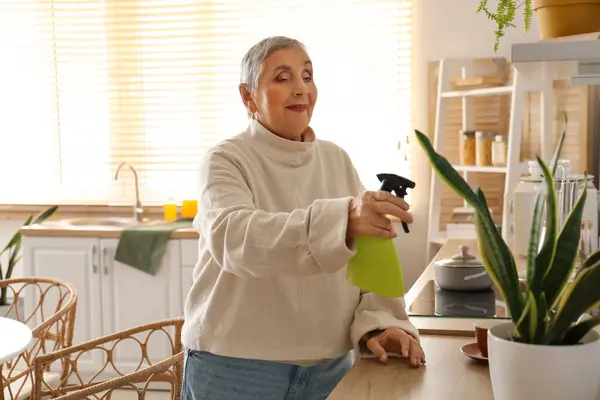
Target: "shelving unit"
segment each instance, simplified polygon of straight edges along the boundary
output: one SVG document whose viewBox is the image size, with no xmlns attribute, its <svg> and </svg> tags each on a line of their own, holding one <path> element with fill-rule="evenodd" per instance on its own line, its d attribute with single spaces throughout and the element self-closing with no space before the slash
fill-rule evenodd
<svg viewBox="0 0 600 400">
<path fill-rule="evenodd" d="M 524 100 L 526 91 L 541 91 L 542 118 L 541 122 L 542 138 L 542 156 L 547 158 L 551 148 L 551 140 L 545 139 L 552 136 L 552 115 L 551 111 L 553 106 L 552 83 L 539 83 L 523 78 L 512 65 L 512 77 L 510 84 L 503 86 L 476 88 L 468 90 L 452 90 L 451 80 L 458 75 L 465 80 L 476 73 L 472 59 L 443 59 L 439 65 L 435 123 L 433 145 L 437 152 L 443 154 L 445 141 L 446 107 L 448 99 L 462 98 L 462 130 L 473 130 L 474 111 L 472 105 L 472 98 L 483 96 L 510 96 L 510 115 L 507 132 L 499 132 L 507 135 L 507 165 L 502 167 L 487 166 L 453 165 L 471 185 L 472 177 L 475 173 L 504 174 L 502 217 L 502 234 L 505 239 L 510 238 L 510 211 L 511 197 L 522 173 L 526 172 L 525 165 L 520 162 L 523 122 Z M 432 171 L 430 198 L 430 214 L 428 232 L 429 243 L 436 245 L 443 244 L 447 239 L 447 233 L 441 228 L 442 194 L 443 181 Z"/>
<path fill-rule="evenodd" d="M 451 79 L 456 76 L 467 78 L 473 75 L 473 59 L 444 59 L 439 62 L 433 146 L 438 153 L 444 154 L 446 114 L 447 100 L 460 98 L 462 102 L 462 130 L 474 129 L 471 123 L 473 119 L 472 98 L 480 96 L 510 96 L 510 116 L 507 135 L 508 154 L 506 167 L 486 167 L 455 165 L 455 169 L 461 173 L 469 183 L 473 173 L 504 174 L 502 218 L 502 235 L 505 240 L 510 240 L 511 215 L 509 211 L 513 192 L 521 174 L 526 172 L 526 164 L 520 162 L 521 144 L 523 134 L 525 95 L 529 92 L 539 92 L 540 149 L 535 152 L 545 159 L 549 159 L 553 153 L 554 121 L 554 110 L 555 102 L 553 88 L 554 80 L 569 79 L 572 85 L 589 85 L 600 84 L 600 33 L 595 33 L 532 43 L 513 44 L 511 61 L 512 79 L 510 85 L 462 90 L 454 90 L 451 86 Z M 432 171 L 428 235 L 429 245 L 438 245 L 447 242 L 447 233 L 441 229 L 440 219 L 443 181 Z"/>
</svg>

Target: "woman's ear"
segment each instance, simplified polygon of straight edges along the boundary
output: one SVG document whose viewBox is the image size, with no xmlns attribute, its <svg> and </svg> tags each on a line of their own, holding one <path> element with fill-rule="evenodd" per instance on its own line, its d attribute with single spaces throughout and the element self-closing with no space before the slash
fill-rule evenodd
<svg viewBox="0 0 600 400">
<path fill-rule="evenodd" d="M 247 84 L 240 84 L 239 87 L 239 91 L 243 102 L 246 108 L 250 114 L 254 114 L 256 111 L 256 107 L 252 99 L 252 97 Z"/>
</svg>

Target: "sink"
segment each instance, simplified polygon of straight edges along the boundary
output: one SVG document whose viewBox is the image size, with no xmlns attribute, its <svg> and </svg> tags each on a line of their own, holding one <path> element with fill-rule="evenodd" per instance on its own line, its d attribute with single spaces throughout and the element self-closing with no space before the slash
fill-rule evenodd
<svg viewBox="0 0 600 400">
<path fill-rule="evenodd" d="M 96 226 L 117 227 L 121 227 L 130 226 L 138 224 L 138 223 L 135 219 L 131 218 L 105 217 L 99 217 L 95 218 L 91 217 L 92 218 L 79 218 L 64 220 L 63 222 L 68 225 L 77 226 Z"/>
<path fill-rule="evenodd" d="M 41 223 L 39 227 L 49 227 L 63 229 L 80 229 L 111 230 L 144 225 L 145 226 L 156 224 L 159 224 L 164 221 L 157 219 L 150 219 L 146 218 L 139 222 L 134 217 L 81 217 L 75 218 L 53 220 L 48 220 Z"/>
</svg>

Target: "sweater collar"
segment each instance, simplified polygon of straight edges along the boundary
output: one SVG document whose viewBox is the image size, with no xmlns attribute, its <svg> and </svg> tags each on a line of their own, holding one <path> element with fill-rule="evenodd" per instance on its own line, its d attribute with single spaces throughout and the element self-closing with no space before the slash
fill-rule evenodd
<svg viewBox="0 0 600 400">
<path fill-rule="evenodd" d="M 313 130 L 309 127 L 304 134 L 302 142 L 286 139 L 276 135 L 267 129 L 260 123 L 256 120 L 252 119 L 250 123 L 250 135 L 272 155 L 285 164 L 293 166 L 298 166 L 307 162 L 312 158 L 314 145 L 316 138 Z"/>
</svg>

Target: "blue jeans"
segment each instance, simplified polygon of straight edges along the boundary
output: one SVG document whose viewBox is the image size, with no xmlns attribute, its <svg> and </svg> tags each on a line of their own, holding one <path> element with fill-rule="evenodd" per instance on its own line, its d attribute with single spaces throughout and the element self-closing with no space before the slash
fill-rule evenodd
<svg viewBox="0 0 600 400">
<path fill-rule="evenodd" d="M 325 400 L 350 368 L 353 363 L 350 354 L 309 367 L 298 366 L 277 362 L 224 357 L 205 352 L 186 349 L 185 353 L 184 376 L 182 390 L 182 400 Z"/>
</svg>

